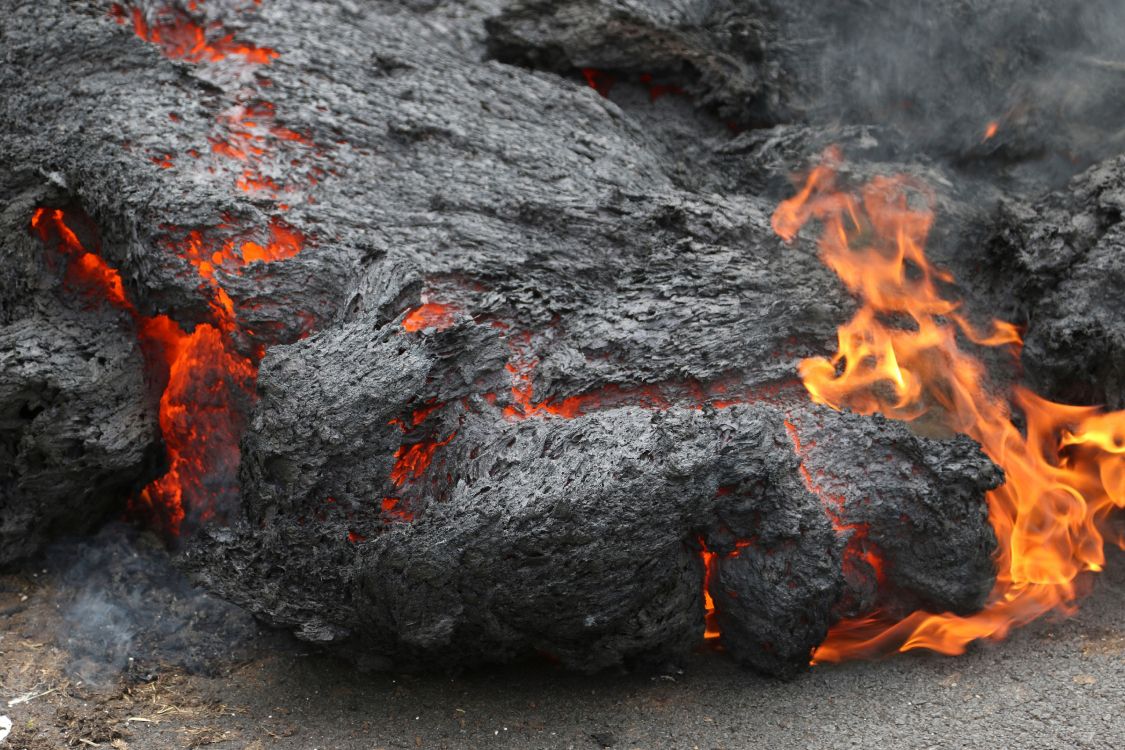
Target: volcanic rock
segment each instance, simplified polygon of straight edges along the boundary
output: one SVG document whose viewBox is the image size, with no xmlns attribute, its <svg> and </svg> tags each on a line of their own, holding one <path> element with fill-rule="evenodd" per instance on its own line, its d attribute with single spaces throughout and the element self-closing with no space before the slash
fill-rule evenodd
<svg viewBox="0 0 1125 750">
<path fill-rule="evenodd" d="M 85 211 L 100 230 L 96 252 L 121 275 L 129 306 L 75 299 L 65 282 L 4 286 L 14 310 L 42 309 L 35 336 L 70 330 L 52 368 L 69 373 L 89 357 L 106 357 L 105 369 L 52 388 L 68 416 L 107 432 L 89 483 L 100 498 L 144 481 L 143 458 L 159 427 L 192 409 L 155 408 L 166 380 L 136 348 L 146 322 L 165 314 L 184 338 L 209 330 L 237 379 L 201 372 L 188 382 L 253 384 L 226 402 L 207 390 L 206 407 L 255 401 L 241 442 L 222 452 L 239 471 L 205 476 L 186 493 L 185 563 L 202 583 L 268 621 L 382 667 L 455 666 L 544 652 L 579 670 L 679 656 L 702 640 L 707 586 L 725 647 L 739 660 L 778 675 L 800 670 L 833 621 L 843 616 L 920 607 L 967 612 L 979 606 L 992 585 L 993 536 L 982 495 L 1002 478 L 971 440 L 920 438 L 905 425 L 811 406 L 793 377 L 801 358 L 829 354 L 855 303 L 806 241 L 786 246 L 770 230 L 769 216 L 790 172 L 836 139 L 877 153 L 883 133 L 867 126 L 800 127 L 734 135 L 724 117 L 741 127 L 791 116 L 769 93 L 779 87 L 740 40 L 779 33 L 765 20 L 737 8 L 698 22 L 670 9 L 627 10 L 643 31 L 627 49 L 642 57 L 613 69 L 655 77 L 620 84 L 608 99 L 567 66 L 607 64 L 572 51 L 603 5 L 566 5 L 578 19 L 560 38 L 551 24 L 571 18 L 542 4 L 516 6 L 485 27 L 486 7 L 294 2 L 182 4 L 14 3 L 0 38 L 9 60 L 0 71 L 0 162 L 13 165 L 3 242 L 35 245 L 27 226 L 34 207 Z M 567 76 L 504 64 L 517 56 Z M 5 415 L 24 403 L 4 394 Z M 186 429 L 162 430 L 166 445 Z"/>
<path fill-rule="evenodd" d="M 1034 201 L 1008 200 L 1002 205 L 989 246 L 996 298 L 1009 300 L 1012 318 L 1026 323 L 1027 329 L 1022 357 L 1029 378 L 1039 391 L 1073 403 L 1105 404 L 1114 409 L 1125 408 L 1125 310 L 1117 295 L 1125 280 L 1125 159 L 1118 157 L 1098 164 L 1075 178 L 1066 189 Z"/>
<path fill-rule="evenodd" d="M 0 215 L 0 250 L 4 272 L 0 277 L 0 565 L 32 553 L 53 535 L 88 532 L 113 512 L 120 511 L 122 501 L 158 464 L 158 434 L 153 401 L 145 384 L 143 359 L 134 337 L 124 330 L 118 314 L 93 306 L 84 298 L 64 301 L 58 294 L 60 281 L 41 244 L 28 232 L 27 223 L 44 190 L 25 192 L 28 178 L 9 173 L 0 176 L 9 203 Z"/>
</svg>

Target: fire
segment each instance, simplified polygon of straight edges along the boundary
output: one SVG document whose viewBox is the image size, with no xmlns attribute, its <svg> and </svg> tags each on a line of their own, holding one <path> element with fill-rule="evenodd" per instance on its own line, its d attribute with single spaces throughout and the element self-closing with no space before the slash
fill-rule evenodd
<svg viewBox="0 0 1125 750">
<path fill-rule="evenodd" d="M 978 331 L 959 311 L 959 303 L 943 296 L 942 285 L 954 281 L 950 274 L 931 265 L 923 252 L 933 217 L 925 187 L 904 176 L 875 178 L 854 193 L 836 187 L 838 152 L 832 150 L 794 197 L 781 203 L 773 217 L 774 231 L 789 242 L 810 219 L 821 221 L 820 256 L 861 302 L 860 310 L 838 330 L 838 351 L 833 357 L 805 359 L 799 373 L 812 400 L 835 408 L 923 423 L 927 428 L 965 433 L 979 442 L 988 456 L 1004 469 L 1007 483 L 987 495 L 990 519 L 999 541 L 996 584 L 983 611 L 970 616 L 918 611 L 896 621 L 880 611 L 862 619 L 839 622 L 814 654 L 814 664 L 920 648 L 948 654 L 961 654 L 974 639 L 1001 639 L 1012 629 L 1052 611 L 1070 613 L 1078 596 L 1075 579 L 1083 572 L 1100 570 L 1104 563 L 1104 520 L 1114 509 L 1125 508 L 1125 412 L 1107 413 L 1096 407 L 1056 404 L 1017 386 L 1009 398 L 1000 397 L 989 384 L 985 366 L 962 342 L 989 347 L 1010 346 L 1015 353 L 1023 342 L 1015 325 L 995 320 L 988 331 Z M 1027 431 L 1021 432 L 1013 422 L 1013 413 L 1023 414 Z"/>
</svg>

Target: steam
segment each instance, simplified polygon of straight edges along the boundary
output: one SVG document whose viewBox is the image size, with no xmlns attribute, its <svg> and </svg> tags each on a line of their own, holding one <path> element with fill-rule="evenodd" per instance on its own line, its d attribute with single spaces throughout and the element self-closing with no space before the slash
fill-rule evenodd
<svg viewBox="0 0 1125 750">
<path fill-rule="evenodd" d="M 1125 144 L 1125 29 L 1125 5 L 1115 0 L 999 0 L 995 2 L 940 2 L 913 0 L 822 0 L 810 14 L 808 4 L 776 3 L 783 27 L 777 55 L 794 60 L 796 80 L 809 82 L 800 89 L 798 106 L 812 122 L 842 121 L 897 126 L 913 147 L 946 157 L 1031 161 L 1049 169 L 1067 163 L 1066 172 L 1119 151 Z M 984 138 L 991 123 L 995 123 L 995 138 Z"/>
<path fill-rule="evenodd" d="M 250 614 L 191 587 L 156 537 L 121 524 L 110 524 L 91 540 L 59 543 L 48 551 L 48 563 L 57 576 L 56 605 L 61 622 L 55 635 L 56 642 L 72 656 L 65 670 L 74 679 L 96 687 L 109 685 L 121 678 L 144 681 L 152 678 L 157 668 L 169 665 L 206 673 L 248 652 L 258 634 Z"/>
</svg>

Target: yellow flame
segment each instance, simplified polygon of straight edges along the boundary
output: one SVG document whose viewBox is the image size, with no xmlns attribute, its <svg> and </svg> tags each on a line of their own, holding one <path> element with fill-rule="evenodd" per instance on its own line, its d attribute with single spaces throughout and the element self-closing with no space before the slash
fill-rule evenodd
<svg viewBox="0 0 1125 750">
<path fill-rule="evenodd" d="M 1081 572 L 1103 569 L 1105 517 L 1125 504 L 1125 412 L 1104 413 L 1099 407 L 1058 405 L 1017 386 L 1008 399 L 990 389 L 982 361 L 961 347 L 961 338 L 980 346 L 1017 348 L 1023 343 L 1016 326 L 994 320 L 989 331 L 979 332 L 958 312 L 959 304 L 944 297 L 941 285 L 953 281 L 952 275 L 931 265 L 923 252 L 933 220 L 931 192 L 907 176 L 876 177 L 853 194 L 836 188 L 836 168 L 841 155 L 833 148 L 795 196 L 779 205 L 773 217 L 773 229 L 788 242 L 812 219 L 821 222 L 820 256 L 862 304 L 855 316 L 838 330 L 838 350 L 832 358 L 811 358 L 800 363 L 799 372 L 812 400 L 836 408 L 906 420 L 926 419 L 971 436 L 1006 473 L 1005 484 L 987 495 L 991 521 L 999 540 L 996 584 L 983 611 L 971 616 L 917 612 L 896 621 L 882 612 L 836 624 L 814 655 L 814 662 L 838 661 L 894 650 L 924 648 L 948 654 L 960 653 L 976 638 L 1003 638 L 1009 630 L 1051 611 L 1072 612 L 1077 594 L 1074 581 Z M 1026 417 L 1026 435 L 1013 425 L 1011 403 Z"/>
</svg>

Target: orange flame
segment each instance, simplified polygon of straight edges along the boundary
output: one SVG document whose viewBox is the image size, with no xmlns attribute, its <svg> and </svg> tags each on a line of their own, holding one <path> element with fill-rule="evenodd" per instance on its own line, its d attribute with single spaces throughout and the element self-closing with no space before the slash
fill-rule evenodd
<svg viewBox="0 0 1125 750">
<path fill-rule="evenodd" d="M 772 221 L 775 232 L 789 242 L 810 219 L 821 221 L 820 256 L 862 303 L 858 313 L 838 331 L 838 352 L 831 358 L 806 358 L 798 368 L 811 399 L 830 407 L 915 421 L 970 435 L 1005 472 L 1007 483 L 987 495 L 991 521 L 999 541 L 996 584 L 983 611 L 971 616 L 917 612 L 897 621 L 880 612 L 836 625 L 814 655 L 814 664 L 926 647 L 945 654 L 960 654 L 973 640 L 1003 638 L 1009 630 L 1051 611 L 1071 612 L 1078 594 L 1074 580 L 1080 573 L 1102 569 L 1104 519 L 1116 508 L 1125 508 L 1125 413 L 1056 404 L 1016 386 L 1011 399 L 1027 420 L 1026 435 L 1013 424 L 1011 406 L 988 385 L 984 364 L 961 346 L 962 339 L 981 346 L 1021 346 L 1019 331 L 1009 323 L 995 320 L 988 332 L 977 331 L 941 291 L 940 284 L 953 282 L 951 274 L 931 266 L 923 250 L 933 219 L 926 189 L 906 176 L 874 178 L 854 195 L 835 187 L 838 152 L 832 149 L 795 196 L 778 206 Z"/>
</svg>

